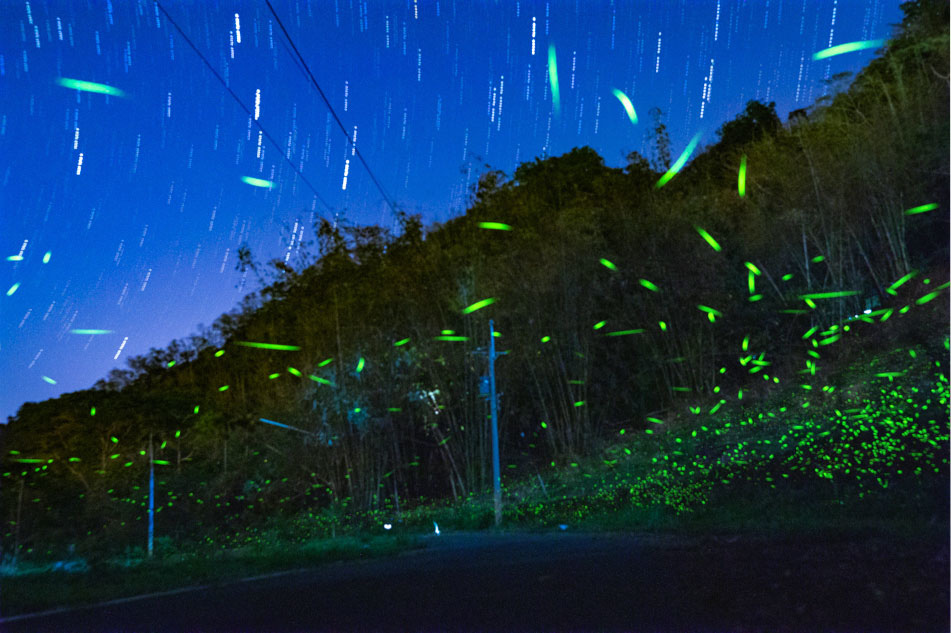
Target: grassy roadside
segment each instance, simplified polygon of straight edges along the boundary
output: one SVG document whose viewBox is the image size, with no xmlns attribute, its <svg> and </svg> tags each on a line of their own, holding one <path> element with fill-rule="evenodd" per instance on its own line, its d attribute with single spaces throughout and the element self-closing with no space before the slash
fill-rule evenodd
<svg viewBox="0 0 951 633">
<path fill-rule="evenodd" d="M 311 567 L 337 561 L 361 560 L 392 555 L 418 546 L 413 538 L 402 535 L 394 537 L 365 537 L 343 536 L 333 539 L 315 540 L 302 545 L 284 544 L 265 549 L 234 550 L 205 557 L 196 553 L 175 555 L 137 562 L 129 566 L 115 564 L 103 565 L 96 569 L 74 572 L 44 570 L 5 578 L 0 586 L 0 608 L 4 617 L 58 608 L 93 604 L 110 600 L 200 585 L 222 584 L 248 577 Z"/>
<path fill-rule="evenodd" d="M 821 379 L 811 375 L 752 405 L 735 402 L 696 413 L 685 405 L 685 413 L 671 412 L 649 430 L 619 432 L 600 454 L 576 459 L 524 478 L 507 480 L 504 492 L 504 526 L 506 530 L 646 532 L 691 535 L 751 535 L 775 537 L 877 536 L 906 541 L 947 542 L 949 507 L 948 481 L 949 395 L 945 349 L 940 343 L 926 347 L 908 346 L 854 357 L 848 366 Z M 491 529 L 494 514 L 491 495 L 483 492 L 458 503 L 432 501 L 404 512 L 400 520 L 379 515 L 350 517 L 348 532 L 334 539 L 271 538 L 268 545 L 208 553 L 198 548 L 184 552 L 161 551 L 164 556 L 132 566 L 102 564 L 95 570 L 77 573 L 46 571 L 0 578 L 0 608 L 5 616 L 231 580 L 336 561 L 386 556 L 418 546 L 417 535 L 433 532 L 435 522 L 443 532 Z M 381 524 L 392 519 L 394 529 L 386 533 Z"/>
<path fill-rule="evenodd" d="M 669 414 L 662 424 L 643 432 L 622 431 L 601 455 L 578 459 L 508 485 L 504 492 L 504 524 L 509 528 L 619 531 L 657 531 L 688 534 L 737 533 L 775 536 L 880 535 L 896 539 L 947 539 L 949 508 L 949 394 L 945 348 L 939 340 L 936 345 L 899 347 L 888 352 L 856 354 L 845 368 L 824 377 L 808 376 L 750 407 L 738 402 L 698 413 Z M 435 521 L 445 529 L 485 529 L 493 524 L 492 496 L 481 493 L 459 504 L 421 506 L 403 518 L 409 528 L 425 529 Z"/>
</svg>

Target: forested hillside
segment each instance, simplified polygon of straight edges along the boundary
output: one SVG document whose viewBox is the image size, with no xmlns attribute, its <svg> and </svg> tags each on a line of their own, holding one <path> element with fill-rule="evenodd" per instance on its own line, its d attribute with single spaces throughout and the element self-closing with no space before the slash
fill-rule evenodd
<svg viewBox="0 0 951 633">
<path fill-rule="evenodd" d="M 489 170 L 481 178 L 464 216 L 426 228 L 418 216 L 402 213 L 398 235 L 380 227 L 319 221 L 317 243 L 307 245 L 295 260 L 263 263 L 243 249 L 239 265 L 259 279 L 260 289 L 208 328 L 137 358 L 87 390 L 23 406 L 2 430 L 0 509 L 3 555 L 56 556 L 73 543 L 92 558 L 143 543 L 150 449 L 156 461 L 156 534 L 171 542 L 225 542 L 232 534 L 264 529 L 282 517 L 309 517 L 329 532 L 361 512 L 402 512 L 424 500 L 478 496 L 492 485 L 487 399 L 481 391 L 492 318 L 501 355 L 496 363 L 503 485 L 600 453 L 622 433 L 663 432 L 666 425 L 741 400 L 751 404 L 788 385 L 811 384 L 802 401 L 821 399 L 826 376 L 863 355 L 908 343 L 925 346 L 936 359 L 946 357 L 948 341 L 949 128 L 948 3 L 903 4 L 906 19 L 875 60 L 856 77 L 833 77 L 833 94 L 782 122 L 772 105 L 752 101 L 681 169 L 661 184 L 682 148 L 671 148 L 660 116 L 654 117 L 655 155 L 630 154 L 626 169 L 611 168 L 589 147 L 522 164 L 512 175 Z"/>
</svg>

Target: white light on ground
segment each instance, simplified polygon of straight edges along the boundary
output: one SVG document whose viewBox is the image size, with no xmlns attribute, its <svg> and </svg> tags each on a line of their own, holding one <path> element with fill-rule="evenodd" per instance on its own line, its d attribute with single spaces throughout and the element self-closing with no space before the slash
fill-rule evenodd
<svg viewBox="0 0 951 633">
<path fill-rule="evenodd" d="M 385 530 L 390 530 L 392 527 L 393 526 L 389 523 L 385 523 L 383 527 L 384 527 Z"/>
<path fill-rule="evenodd" d="M 440 534 L 440 531 L 438 527 L 438 524 L 434 521 L 435 534 L 438 535 Z"/>
</svg>

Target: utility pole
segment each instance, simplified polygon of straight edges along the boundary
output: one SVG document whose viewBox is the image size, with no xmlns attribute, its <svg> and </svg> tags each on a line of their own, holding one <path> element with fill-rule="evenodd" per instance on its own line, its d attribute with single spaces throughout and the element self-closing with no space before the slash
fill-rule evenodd
<svg viewBox="0 0 951 633">
<path fill-rule="evenodd" d="M 494 339 L 494 329 L 493 320 L 490 319 L 489 365 L 491 410 L 491 427 L 494 495 L 495 525 L 499 526 L 501 522 L 501 500 L 500 477 L 500 468 L 498 434 L 497 399 L 494 366 L 496 355 Z"/>
<path fill-rule="evenodd" d="M 149 481 L 149 498 L 148 521 L 148 557 L 152 559 L 153 553 L 154 519 L 154 469 L 153 450 L 152 435 L 150 432 L 149 447 L 149 462 L 150 466 Z"/>
<path fill-rule="evenodd" d="M 488 352 L 489 376 L 488 394 L 480 391 L 483 395 L 488 395 L 490 400 L 493 479 L 495 519 L 495 525 L 500 526 L 502 515 L 499 448 L 498 439 L 498 414 L 497 397 L 494 364 L 497 357 L 508 353 L 508 351 L 496 352 L 495 343 L 494 321 L 490 319 L 489 323 L 490 329 L 490 340 Z M 485 354 L 486 350 L 482 348 L 476 348 L 473 353 Z"/>
</svg>

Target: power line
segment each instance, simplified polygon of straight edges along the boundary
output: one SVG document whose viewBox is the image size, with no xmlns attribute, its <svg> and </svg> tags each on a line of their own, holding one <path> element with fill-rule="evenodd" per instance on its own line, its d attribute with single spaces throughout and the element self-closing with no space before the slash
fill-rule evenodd
<svg viewBox="0 0 951 633">
<path fill-rule="evenodd" d="M 202 60 L 207 67 L 230 94 L 249 117 L 253 118 L 251 111 L 231 89 L 207 59 L 178 25 L 158 0 L 154 0 L 157 6 L 186 42 Z M 330 211 L 336 210 L 322 198 L 317 190 L 290 159 L 281 147 L 255 118 L 254 122 L 265 137 L 275 147 L 305 184 L 312 190 L 319 201 Z"/>
<path fill-rule="evenodd" d="M 306 71 L 312 83 L 315 87 L 343 133 L 344 133 L 358 158 L 367 171 L 371 179 L 393 212 L 396 213 L 395 206 L 372 171 L 360 152 L 355 146 L 348 132 L 313 75 L 290 35 L 283 24 L 269 0 L 265 0 L 267 5 L 278 24 L 294 51 L 300 63 Z"/>
</svg>

